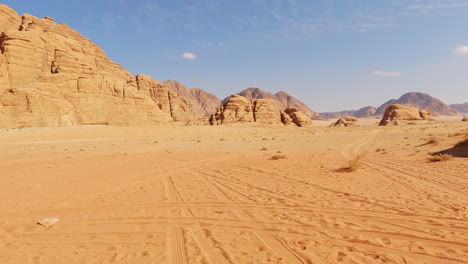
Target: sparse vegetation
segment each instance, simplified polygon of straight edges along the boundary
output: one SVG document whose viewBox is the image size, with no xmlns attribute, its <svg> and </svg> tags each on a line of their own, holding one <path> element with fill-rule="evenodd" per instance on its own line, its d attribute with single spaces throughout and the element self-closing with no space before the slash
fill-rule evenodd
<svg viewBox="0 0 468 264">
<path fill-rule="evenodd" d="M 337 170 L 339 172 L 351 172 L 355 171 L 363 165 L 363 164 L 362 160 L 364 156 L 362 153 L 361 155 L 357 155 L 351 159 L 349 160 L 347 165 L 342 167 Z"/>
<path fill-rule="evenodd" d="M 264 146 L 261 150 L 261 151 L 265 151 L 269 149 L 265 147 Z"/>
<path fill-rule="evenodd" d="M 377 151 L 375 152 L 383 152 L 387 150 L 384 148 L 379 148 L 375 150 Z"/>
<path fill-rule="evenodd" d="M 271 157 L 271 160 L 275 160 L 286 159 L 286 156 L 284 155 L 275 155 Z"/>
<path fill-rule="evenodd" d="M 439 142 L 439 140 L 435 138 L 431 138 L 429 141 L 424 144 L 425 145 L 437 145 Z"/>
<path fill-rule="evenodd" d="M 428 158 L 429 161 L 432 162 L 443 162 L 453 159 L 453 156 L 448 154 L 437 154 L 439 155 L 435 155 Z"/>
</svg>

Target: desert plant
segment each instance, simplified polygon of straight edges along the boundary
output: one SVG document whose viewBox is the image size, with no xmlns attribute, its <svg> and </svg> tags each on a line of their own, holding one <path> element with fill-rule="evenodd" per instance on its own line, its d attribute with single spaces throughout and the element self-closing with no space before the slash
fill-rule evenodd
<svg viewBox="0 0 468 264">
<path fill-rule="evenodd" d="M 275 155 L 271 157 L 271 160 L 275 160 L 286 159 L 286 156 L 284 155 Z"/>
<path fill-rule="evenodd" d="M 437 154 L 439 155 L 434 155 L 428 158 L 429 161 L 432 162 L 443 162 L 453 159 L 453 156 L 448 154 Z"/>
<path fill-rule="evenodd" d="M 437 145 L 439 142 L 439 140 L 435 138 L 431 138 L 429 141 L 424 144 L 425 145 Z"/>
<path fill-rule="evenodd" d="M 363 154 L 359 154 L 361 155 L 357 155 L 350 159 L 348 161 L 347 165 L 340 168 L 336 171 L 343 172 L 352 172 L 356 170 L 362 166 L 363 164 L 362 160 L 364 156 Z"/>
<path fill-rule="evenodd" d="M 265 151 L 269 149 L 265 147 L 264 146 L 261 150 L 261 151 Z"/>
</svg>

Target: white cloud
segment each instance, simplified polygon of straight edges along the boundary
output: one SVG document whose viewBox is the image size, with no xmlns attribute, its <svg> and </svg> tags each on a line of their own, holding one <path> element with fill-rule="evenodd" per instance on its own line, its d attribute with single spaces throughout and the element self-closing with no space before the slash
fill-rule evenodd
<svg viewBox="0 0 468 264">
<path fill-rule="evenodd" d="M 389 77 L 397 77 L 401 75 L 401 73 L 399 72 L 391 72 L 379 71 L 375 71 L 371 73 L 373 74 L 372 75 L 378 76 Z"/>
<path fill-rule="evenodd" d="M 468 56 L 468 46 L 466 45 L 458 45 L 453 51 L 454 54 L 462 56 Z"/>
<path fill-rule="evenodd" d="M 186 52 L 182 54 L 181 57 L 189 60 L 194 60 L 198 57 L 192 53 L 188 52 Z"/>
</svg>

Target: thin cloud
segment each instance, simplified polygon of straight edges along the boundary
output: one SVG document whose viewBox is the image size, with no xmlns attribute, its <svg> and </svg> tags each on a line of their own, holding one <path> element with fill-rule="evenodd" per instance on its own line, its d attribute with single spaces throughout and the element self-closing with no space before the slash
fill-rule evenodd
<svg viewBox="0 0 468 264">
<path fill-rule="evenodd" d="M 396 77 L 401 76 L 401 73 L 399 72 L 393 72 L 379 71 L 375 71 L 371 73 L 373 74 L 372 75 L 376 76 L 389 77 Z"/>
<path fill-rule="evenodd" d="M 457 55 L 464 56 L 468 56 L 468 46 L 466 45 L 458 45 L 453 51 L 454 54 Z"/>
<path fill-rule="evenodd" d="M 182 54 L 181 57 L 185 59 L 192 60 L 194 60 L 198 57 L 194 54 L 189 52 L 186 52 Z"/>
</svg>

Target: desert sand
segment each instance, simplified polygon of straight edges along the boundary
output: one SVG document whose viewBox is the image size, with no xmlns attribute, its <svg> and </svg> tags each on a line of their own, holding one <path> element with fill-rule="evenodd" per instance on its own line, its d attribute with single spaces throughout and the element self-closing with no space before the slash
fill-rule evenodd
<svg viewBox="0 0 468 264">
<path fill-rule="evenodd" d="M 255 126 L 242 125 L 206 126 L 122 127 L 94 126 L 0 130 L 0 184 L 2 188 L 0 195 L 0 263 L 285 263 L 468 263 L 468 158 L 457 157 L 445 162 L 428 162 L 428 153 L 450 148 L 468 133 L 468 123 L 458 121 L 434 122 L 410 126 L 377 127 L 375 118 L 360 123 L 360 127 L 328 127 L 315 123 L 313 127 Z M 362 166 L 353 172 L 338 171 L 354 155 L 363 155 Z M 36 224 L 47 217 L 58 218 L 57 222 L 49 228 Z M 435 144 L 425 144 L 434 138 Z M 284 155 L 275 160 L 274 155 Z"/>
</svg>

